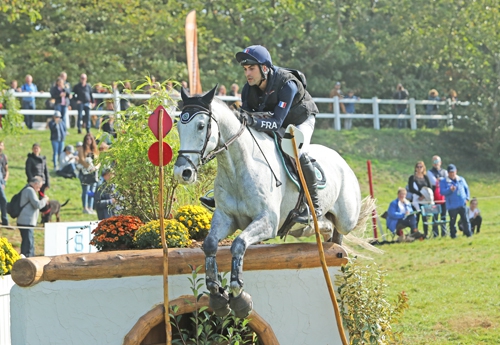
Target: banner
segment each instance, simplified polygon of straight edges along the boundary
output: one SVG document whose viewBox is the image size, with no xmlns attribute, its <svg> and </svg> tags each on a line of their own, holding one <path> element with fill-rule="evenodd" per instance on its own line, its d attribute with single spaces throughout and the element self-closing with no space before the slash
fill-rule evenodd
<svg viewBox="0 0 500 345">
<path fill-rule="evenodd" d="M 187 59 L 189 82 L 189 88 L 191 94 L 197 94 L 202 92 L 199 69 L 198 61 L 197 46 L 197 36 L 196 15 L 196 11 L 194 10 L 187 15 L 186 20 L 185 28 L 186 40 L 186 47 Z"/>
</svg>

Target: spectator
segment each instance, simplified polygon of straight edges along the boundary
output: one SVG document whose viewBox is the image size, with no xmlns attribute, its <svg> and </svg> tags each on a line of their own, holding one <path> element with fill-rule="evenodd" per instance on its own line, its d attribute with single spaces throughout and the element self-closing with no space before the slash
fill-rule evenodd
<svg viewBox="0 0 500 345">
<path fill-rule="evenodd" d="M 19 226 L 22 239 L 21 246 L 21 253 L 26 257 L 31 257 L 35 256 L 34 241 L 34 227 L 36 226 L 39 214 L 39 210 L 46 206 L 48 202 L 48 196 L 43 196 L 40 200 L 39 193 L 44 182 L 43 178 L 39 176 L 33 176 L 30 180 L 28 185 L 23 190 L 21 194 L 20 203 L 23 207 L 17 219 L 17 225 Z"/>
<path fill-rule="evenodd" d="M 355 114 L 355 103 L 353 102 L 351 103 L 344 103 L 344 107 L 346 112 L 346 114 L 351 114 L 349 115 Z M 354 91 L 353 90 L 349 90 L 347 96 L 343 97 L 346 99 L 354 100 L 358 100 L 360 99 L 358 96 L 354 95 Z M 352 118 L 347 118 L 345 119 L 344 120 L 344 128 L 349 131 L 352 127 Z"/>
<path fill-rule="evenodd" d="M 405 188 L 399 188 L 398 191 L 397 198 L 390 203 L 387 213 L 386 226 L 392 233 L 398 235 L 398 242 L 411 241 L 417 238 L 419 239 L 424 236 L 418 232 L 416 218 L 411 205 L 406 198 L 407 192 Z M 403 230 L 409 226 L 411 233 L 409 237 L 405 237 Z"/>
<path fill-rule="evenodd" d="M 76 103 L 78 110 L 78 117 L 77 122 L 78 132 L 80 135 L 82 127 L 83 122 L 88 134 L 90 131 L 91 123 L 90 114 L 90 110 L 94 101 L 92 93 L 92 88 L 87 82 L 87 74 L 81 74 L 80 78 L 80 82 L 74 86 L 73 91 Z M 82 118 L 82 115 L 85 110 L 85 118 Z"/>
<path fill-rule="evenodd" d="M 34 143 L 32 147 L 32 153 L 28 154 L 25 166 L 25 170 L 27 177 L 28 184 L 36 176 L 40 176 L 43 180 L 43 184 L 40 189 L 43 192 L 50 187 L 50 183 L 47 165 L 46 161 L 46 157 L 40 155 L 41 151 L 41 147 L 38 143 Z"/>
<path fill-rule="evenodd" d="M 18 87 L 18 83 L 17 80 L 12 80 L 10 84 L 10 89 L 9 87 L 8 92 L 12 93 L 17 92 L 21 92 L 21 88 Z"/>
<path fill-rule="evenodd" d="M 234 83 L 231 85 L 231 89 L 229 93 L 229 96 L 233 96 L 236 97 L 241 98 L 241 94 L 239 92 L 239 88 L 238 84 Z M 239 109 L 241 106 L 241 102 L 239 101 L 233 101 L 233 102 L 229 104 L 229 107 L 235 110 Z"/>
<path fill-rule="evenodd" d="M 66 178 L 73 178 L 77 177 L 77 169 L 76 165 L 78 164 L 79 157 L 74 154 L 73 146 L 69 145 L 64 148 L 63 152 L 59 158 L 59 170 L 57 171 L 57 175 Z"/>
<path fill-rule="evenodd" d="M 86 181 L 85 175 L 95 175 L 99 165 L 94 165 L 94 163 L 97 158 L 99 153 L 95 139 L 91 133 L 87 133 L 84 138 L 82 146 L 78 150 L 79 163 L 82 165 L 80 177 L 82 189 L 82 199 L 83 213 L 88 214 L 95 214 L 93 207 L 94 200 L 93 195 L 95 193 L 97 184 L 97 179 L 93 181 Z"/>
<path fill-rule="evenodd" d="M 482 219 L 480 211 L 478 207 L 478 202 L 476 198 L 475 197 L 471 199 L 469 206 L 467 210 L 467 214 L 469 221 L 471 229 L 472 234 L 476 233 L 476 234 L 480 233 L 481 223 L 482 225 Z M 463 222 L 461 222 L 460 225 L 461 230 L 463 231 Z M 475 231 L 475 230 L 477 226 L 477 231 Z"/>
<path fill-rule="evenodd" d="M 64 81 L 61 77 L 58 77 L 54 86 L 50 90 L 51 97 L 54 99 L 54 110 L 59 111 L 62 117 L 66 129 L 70 128 L 69 127 L 69 117 L 67 113 L 69 102 L 70 89 L 65 86 Z"/>
<path fill-rule="evenodd" d="M 409 94 L 407 90 L 403 87 L 401 83 L 397 85 L 397 87 L 396 91 L 393 95 L 393 99 L 401 100 L 405 100 L 409 99 Z M 406 115 L 408 107 L 407 104 L 396 104 L 396 111 L 397 115 Z M 397 127 L 400 129 L 407 128 L 407 120 L 405 119 L 398 119 L 397 122 Z"/>
<path fill-rule="evenodd" d="M 67 131 L 65 123 L 62 119 L 60 112 L 56 110 L 53 116 L 53 118 L 49 123 L 49 128 L 51 133 L 50 138 L 52 144 L 53 152 L 53 157 L 54 171 L 58 171 L 58 166 L 59 156 L 63 153 L 64 143 L 67 133 Z"/>
<path fill-rule="evenodd" d="M 25 78 L 25 84 L 22 85 L 21 90 L 23 92 L 30 92 L 28 93 L 38 92 L 37 86 L 32 83 L 33 79 L 31 75 L 27 75 Z M 35 98 L 31 96 L 21 98 L 22 102 L 21 109 L 32 110 L 36 110 Z M 34 115 L 24 115 L 24 120 L 26 125 L 28 129 L 32 129 L 33 127 Z"/>
<path fill-rule="evenodd" d="M 99 185 L 95 194 L 95 207 L 97 211 L 97 215 L 99 220 L 107 219 L 116 215 L 116 210 L 114 206 L 116 204 L 115 193 L 115 186 L 109 183 L 110 178 L 112 177 L 112 173 L 110 169 L 104 169 L 102 173 L 102 178 L 100 185 Z"/>
<path fill-rule="evenodd" d="M 127 98 L 120 98 L 120 110 L 123 111 L 128 109 L 131 105 L 131 101 Z M 130 82 L 128 81 L 126 82 L 125 82 L 121 93 L 123 94 L 132 95 L 133 93 L 132 87 Z"/>
<path fill-rule="evenodd" d="M 413 197 L 412 205 L 417 212 L 420 208 L 420 205 L 429 202 L 429 197 L 433 197 L 432 193 L 431 184 L 428 177 L 426 173 L 426 169 L 425 165 L 423 161 L 418 161 L 415 166 L 414 170 L 414 174 L 410 175 L 408 182 L 409 191 L 412 193 Z M 424 234 L 427 239 L 428 234 L 428 230 L 427 219 L 426 217 L 422 217 L 423 223 Z M 417 228 L 420 218 L 420 213 L 417 213 Z M 428 188 L 429 193 L 424 191 L 425 188 Z"/>
<path fill-rule="evenodd" d="M 431 184 L 434 194 L 434 200 L 436 204 L 441 204 L 441 208 L 440 221 L 446 221 L 446 207 L 445 198 L 440 192 L 440 186 L 439 181 L 442 179 L 447 177 L 448 175 L 446 170 L 441 168 L 442 162 L 440 157 L 435 154 L 432 158 L 432 168 L 428 170 L 427 175 Z M 441 223 L 441 235 L 442 237 L 446 236 L 446 223 Z M 438 237 L 439 234 L 436 223 L 433 227 L 433 231 L 434 237 Z M 437 215 L 435 215 L 434 221 L 437 221 L 438 219 Z"/>
<path fill-rule="evenodd" d="M 218 96 L 224 96 L 228 95 L 226 93 L 226 87 L 224 85 L 220 85 L 219 88 L 217 95 Z"/>
<path fill-rule="evenodd" d="M 7 157 L 4 152 L 4 142 L 0 140 L 0 205 L 2 225 L 7 226 L 9 225 L 8 221 L 7 210 L 7 200 L 5 192 L 6 183 L 8 179 L 9 175 L 8 166 L 8 162 Z"/>
<path fill-rule="evenodd" d="M 184 88 L 186 92 L 187 95 L 190 95 L 190 92 L 189 87 L 187 81 L 183 80 L 182 82 L 181 80 L 181 84 L 182 88 Z"/>
<path fill-rule="evenodd" d="M 466 202 L 470 199 L 469 188 L 466 181 L 463 177 L 458 176 L 456 166 L 452 164 L 447 166 L 448 177 L 440 180 L 440 188 L 441 194 L 445 196 L 446 200 L 446 207 L 450 216 L 450 235 L 452 239 L 456 238 L 456 225 L 457 217 L 459 214 L 463 226 L 464 234 L 468 237 L 472 236 L 470 229 L 469 217 L 467 217 Z"/>
<path fill-rule="evenodd" d="M 427 104 L 426 107 L 426 114 L 429 115 L 436 115 L 439 108 L 439 105 L 435 104 Z M 433 89 L 432 88 L 429 92 L 428 100 L 431 101 L 440 101 L 439 95 L 437 90 Z M 427 127 L 430 128 L 436 128 L 438 124 L 438 121 L 433 119 L 429 119 L 428 121 L 427 119 Z"/>
<path fill-rule="evenodd" d="M 336 86 L 330 91 L 330 98 L 338 97 L 339 99 L 339 101 L 343 99 L 343 95 L 341 89 L 340 90 L 341 84 L 342 83 L 338 82 L 334 85 Z M 340 113 L 346 113 L 345 107 L 344 103 L 339 103 L 339 107 Z M 329 111 L 333 112 L 333 103 L 332 103 L 330 104 L 329 105 Z"/>
</svg>

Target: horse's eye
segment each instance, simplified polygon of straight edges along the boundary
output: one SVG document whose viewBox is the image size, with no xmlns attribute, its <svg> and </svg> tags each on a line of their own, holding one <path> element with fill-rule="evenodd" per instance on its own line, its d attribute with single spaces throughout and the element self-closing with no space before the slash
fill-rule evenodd
<svg viewBox="0 0 500 345">
<path fill-rule="evenodd" d="M 201 123 L 198 123 L 198 130 L 203 130 L 205 128 L 205 124 L 203 122 L 199 122 Z"/>
</svg>

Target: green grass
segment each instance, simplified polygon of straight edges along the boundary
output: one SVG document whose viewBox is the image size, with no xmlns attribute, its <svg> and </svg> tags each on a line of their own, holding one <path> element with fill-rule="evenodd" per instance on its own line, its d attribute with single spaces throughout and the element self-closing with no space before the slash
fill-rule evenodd
<svg viewBox="0 0 500 345">
<path fill-rule="evenodd" d="M 406 291 L 410 299 L 410 308 L 397 328 L 404 331 L 404 344 L 421 345 L 471 345 L 500 344 L 500 268 L 499 231 L 500 211 L 497 206 L 500 198 L 500 179 L 489 163 L 463 140 L 465 134 L 460 131 L 421 130 L 417 131 L 384 129 L 379 131 L 364 129 L 338 132 L 318 129 L 312 141 L 337 149 L 353 168 L 360 182 L 363 197 L 369 194 L 366 160 L 372 160 L 374 192 L 377 199 L 379 213 L 383 212 L 391 201 L 396 198 L 397 187 L 404 187 L 416 161 L 422 160 L 429 165 L 432 155 L 437 154 L 442 157 L 444 164 L 453 163 L 458 166 L 458 173 L 468 181 L 472 195 L 478 198 L 484 221 L 481 233 L 470 239 L 459 236 L 455 241 L 447 238 L 381 246 L 385 253 L 381 255 L 368 253 L 387 272 L 386 281 L 390 298 L 394 300 L 398 291 Z M 48 131 L 29 132 L 19 140 L 5 138 L 6 152 L 9 158 L 11 178 L 7 187 L 7 194 L 9 198 L 25 184 L 24 162 L 33 142 L 41 142 L 44 155 L 51 156 L 51 149 Z M 80 186 L 78 181 L 54 177 L 48 195 L 63 202 L 67 197 L 71 199 L 69 206 L 64 208 L 61 214 L 63 221 L 90 220 L 96 217 L 81 214 Z M 0 236 L 7 236 L 18 249 L 20 241 L 17 231 L 2 230 Z M 43 254 L 43 231 L 36 231 L 37 254 Z M 70 134 L 66 143 L 73 144 L 83 139 L 83 135 Z"/>
</svg>

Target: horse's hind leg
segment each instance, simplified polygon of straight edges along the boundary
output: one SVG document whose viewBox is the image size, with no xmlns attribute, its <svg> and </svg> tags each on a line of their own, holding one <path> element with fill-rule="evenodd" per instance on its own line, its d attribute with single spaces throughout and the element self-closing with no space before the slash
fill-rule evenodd
<svg viewBox="0 0 500 345">
<path fill-rule="evenodd" d="M 203 244 L 203 249 L 205 253 L 206 286 L 210 293 L 210 299 L 209 303 L 210 307 L 218 316 L 222 317 L 228 315 L 230 311 L 229 304 L 229 296 L 228 294 L 222 285 L 217 266 L 216 257 L 219 240 L 226 237 L 231 231 L 234 232 L 232 228 L 232 220 L 227 217 L 227 216 L 215 213 L 212 222 L 210 232 Z"/>
</svg>

